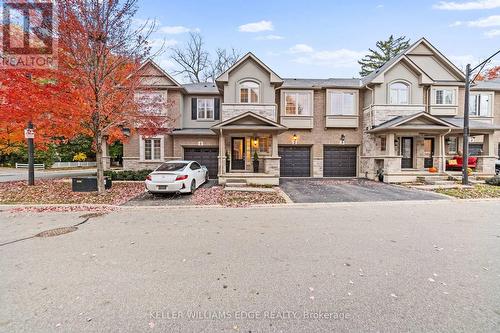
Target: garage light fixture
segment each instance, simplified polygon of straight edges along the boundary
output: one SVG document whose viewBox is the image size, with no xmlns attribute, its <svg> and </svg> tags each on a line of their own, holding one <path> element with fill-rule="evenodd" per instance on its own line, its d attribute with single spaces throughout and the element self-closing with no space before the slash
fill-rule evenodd
<svg viewBox="0 0 500 333">
<path fill-rule="evenodd" d="M 343 134 L 341 134 L 340 138 L 340 142 L 341 144 L 345 144 L 345 135 Z"/>
<path fill-rule="evenodd" d="M 292 142 L 293 144 L 297 144 L 298 140 L 298 138 L 296 134 L 294 133 L 292 137 Z"/>
<path fill-rule="evenodd" d="M 259 142 L 257 137 L 254 137 L 253 140 L 253 145 L 256 149 L 258 146 L 258 144 Z"/>
</svg>

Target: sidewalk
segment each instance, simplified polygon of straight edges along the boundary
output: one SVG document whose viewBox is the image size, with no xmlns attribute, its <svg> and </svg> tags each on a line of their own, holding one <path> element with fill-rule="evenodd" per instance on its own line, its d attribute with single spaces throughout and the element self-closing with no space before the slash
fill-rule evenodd
<svg viewBox="0 0 500 333">
<path fill-rule="evenodd" d="M 57 170 L 41 170 L 35 169 L 35 179 L 59 178 L 63 178 L 75 176 L 88 176 L 92 175 L 96 173 L 96 169 L 79 169 Z M 0 167 L 0 182 L 4 182 L 22 180 L 28 180 L 28 169 L 24 169 L 8 168 Z"/>
</svg>

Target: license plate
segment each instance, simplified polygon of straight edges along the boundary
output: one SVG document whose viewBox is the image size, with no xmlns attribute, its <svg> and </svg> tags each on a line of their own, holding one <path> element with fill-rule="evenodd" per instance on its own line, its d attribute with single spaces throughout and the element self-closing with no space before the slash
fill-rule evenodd
<svg viewBox="0 0 500 333">
<path fill-rule="evenodd" d="M 158 185 L 157 188 L 159 190 L 166 190 L 167 189 L 167 185 Z"/>
</svg>

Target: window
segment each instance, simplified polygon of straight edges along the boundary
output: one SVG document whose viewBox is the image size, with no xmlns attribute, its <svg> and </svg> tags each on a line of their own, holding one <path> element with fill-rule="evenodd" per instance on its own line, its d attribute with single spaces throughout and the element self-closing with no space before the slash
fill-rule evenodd
<svg viewBox="0 0 500 333">
<path fill-rule="evenodd" d="M 213 120 L 214 118 L 214 99 L 205 99 L 199 98 L 197 101 L 197 119 L 200 120 Z"/>
<path fill-rule="evenodd" d="M 448 154 L 455 154 L 457 153 L 458 143 L 458 138 L 454 136 L 450 137 L 449 137 L 446 139 Z"/>
<path fill-rule="evenodd" d="M 199 164 L 197 162 L 193 162 L 190 167 L 191 170 L 197 170 L 201 168 Z"/>
<path fill-rule="evenodd" d="M 269 151 L 269 138 L 267 137 L 260 137 L 259 140 L 259 152 L 264 153 L 268 153 Z"/>
<path fill-rule="evenodd" d="M 245 81 L 240 84 L 240 102 L 243 103 L 259 103 L 259 84 L 255 82 L 251 81 Z"/>
<path fill-rule="evenodd" d="M 290 116 L 308 116 L 312 115 L 311 96 L 311 92 L 284 92 L 285 106 L 285 115 Z"/>
<path fill-rule="evenodd" d="M 161 150 L 162 143 L 160 138 L 153 138 L 149 139 L 144 139 L 144 160 L 161 160 L 162 157 Z"/>
<path fill-rule="evenodd" d="M 380 138 L 380 148 L 382 152 L 386 151 L 386 137 L 384 136 Z"/>
<path fill-rule="evenodd" d="M 395 82 L 390 85 L 389 100 L 389 104 L 409 104 L 409 85 L 401 82 Z"/>
<path fill-rule="evenodd" d="M 455 104 L 455 90 L 453 89 L 437 89 L 435 92 L 435 104 L 438 105 L 451 105 Z"/>
<path fill-rule="evenodd" d="M 180 171 L 184 169 L 187 165 L 187 163 L 168 162 L 163 164 L 154 171 Z"/>
<path fill-rule="evenodd" d="M 330 92 L 330 106 L 326 113 L 329 115 L 357 115 L 356 108 L 356 93 L 352 92 Z"/>
<path fill-rule="evenodd" d="M 491 116 L 491 94 L 483 93 L 478 94 L 471 94 L 469 104 L 469 114 L 473 116 L 483 117 L 487 117 Z"/>
</svg>

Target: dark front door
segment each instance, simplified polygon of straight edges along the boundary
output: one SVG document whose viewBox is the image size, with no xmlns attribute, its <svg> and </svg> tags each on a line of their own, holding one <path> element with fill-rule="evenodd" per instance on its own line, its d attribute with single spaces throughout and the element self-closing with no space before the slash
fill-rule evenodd
<svg viewBox="0 0 500 333">
<path fill-rule="evenodd" d="M 324 146 L 323 167 L 323 177 L 356 177 L 357 163 L 357 147 L 344 147 L 328 146 Z"/>
<path fill-rule="evenodd" d="M 231 158 L 231 169 L 234 170 L 245 170 L 245 138 L 239 138 L 235 137 L 231 139 L 231 151 L 232 149 Z"/>
<path fill-rule="evenodd" d="M 411 137 L 402 137 L 401 140 L 401 156 L 402 154 L 401 167 L 404 168 L 413 168 L 413 138 Z"/>
<path fill-rule="evenodd" d="M 434 146 L 434 138 L 425 138 L 424 141 L 424 168 L 429 168 L 433 167 Z"/>
</svg>

